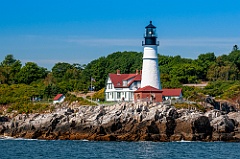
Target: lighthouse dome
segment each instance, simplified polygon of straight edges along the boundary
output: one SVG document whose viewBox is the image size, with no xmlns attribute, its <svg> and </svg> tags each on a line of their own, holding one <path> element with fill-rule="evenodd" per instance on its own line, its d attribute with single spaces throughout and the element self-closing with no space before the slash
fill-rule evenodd
<svg viewBox="0 0 240 159">
<path fill-rule="evenodd" d="M 145 37 L 145 43 L 142 45 L 158 45 L 157 43 L 157 39 L 156 28 L 152 23 L 152 22 L 151 20 L 149 25 L 145 27 L 145 34 L 144 39 Z"/>
</svg>

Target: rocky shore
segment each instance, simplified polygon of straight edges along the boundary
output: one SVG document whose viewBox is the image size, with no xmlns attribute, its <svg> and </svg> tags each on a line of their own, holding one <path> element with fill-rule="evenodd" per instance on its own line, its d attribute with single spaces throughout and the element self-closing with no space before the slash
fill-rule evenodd
<svg viewBox="0 0 240 159">
<path fill-rule="evenodd" d="M 126 103 L 116 104 L 112 106 L 79 106 L 75 103 L 74 107 L 65 103 L 65 107 L 57 108 L 54 112 L 41 114 L 20 114 L 12 118 L 4 117 L 0 117 L 0 135 L 7 136 L 35 139 L 60 140 L 84 140 L 82 139 L 101 141 L 159 141 L 163 142 L 170 141 L 179 141 L 183 140 L 192 141 L 240 141 L 240 129 L 239 125 L 240 121 L 240 112 L 231 112 L 227 113 L 219 110 L 211 110 L 205 113 L 195 110 L 181 109 L 177 110 L 172 105 L 155 104 L 139 103 L 135 104 L 131 103 Z"/>
</svg>

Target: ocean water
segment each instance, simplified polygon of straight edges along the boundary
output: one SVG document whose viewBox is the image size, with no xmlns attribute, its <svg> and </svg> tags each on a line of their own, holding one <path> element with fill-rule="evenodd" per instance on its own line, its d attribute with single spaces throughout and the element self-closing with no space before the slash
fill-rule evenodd
<svg viewBox="0 0 240 159">
<path fill-rule="evenodd" d="M 240 143 L 214 142 L 146 142 L 108 142 L 86 141 L 54 140 L 56 141 L 36 140 L 12 139 L 0 139 L 0 159 L 63 159 L 67 158 L 74 159 L 86 159 L 90 158 L 99 159 L 240 159 Z"/>
</svg>

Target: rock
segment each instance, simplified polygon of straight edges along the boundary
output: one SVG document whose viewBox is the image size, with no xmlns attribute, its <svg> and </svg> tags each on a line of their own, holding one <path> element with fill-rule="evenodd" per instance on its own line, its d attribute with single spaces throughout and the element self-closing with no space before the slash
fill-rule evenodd
<svg viewBox="0 0 240 159">
<path fill-rule="evenodd" d="M 167 117 L 166 120 L 166 134 L 168 138 L 172 135 L 174 134 L 175 126 L 176 128 L 176 123 L 173 117 Z"/>
<path fill-rule="evenodd" d="M 235 127 L 235 123 L 234 120 L 230 119 L 229 118 L 227 115 L 223 115 L 221 116 L 220 116 L 216 118 L 211 121 L 211 125 L 213 126 L 214 130 L 215 131 L 219 133 L 229 133 L 234 132 Z"/>
<path fill-rule="evenodd" d="M 225 113 L 234 112 L 236 112 L 237 111 L 235 107 L 235 105 L 234 107 L 231 103 L 220 101 L 216 101 L 211 97 L 209 97 L 205 99 L 205 102 L 208 104 L 212 105 L 214 109 L 220 110 Z"/>
<path fill-rule="evenodd" d="M 222 115 L 223 112 L 219 110 L 214 110 L 204 113 L 194 110 L 183 109 L 177 110 L 173 106 L 161 104 L 154 104 L 140 103 L 136 104 L 123 102 L 125 103 L 118 104 L 111 106 L 77 106 L 77 103 L 74 104 L 74 110 L 72 109 L 58 107 L 54 112 L 42 114 L 20 114 L 13 118 L 3 122 L 0 122 L 0 135 L 7 135 L 15 137 L 34 138 L 40 139 L 81 140 L 85 139 L 90 140 L 115 141 L 116 140 L 133 141 L 137 141 L 141 140 L 146 141 L 176 141 L 185 140 L 218 141 L 222 140 L 229 141 L 239 140 L 240 136 L 239 130 L 240 114 L 239 112 L 231 112 L 226 115 Z"/>
<path fill-rule="evenodd" d="M 182 117 L 175 120 L 176 124 L 175 131 L 174 129 L 174 134 L 172 135 L 177 136 L 181 136 L 181 139 L 184 140 L 192 141 L 193 140 L 192 127 L 192 121 L 185 118 L 185 116 Z M 173 139 L 175 138 L 171 136 L 172 138 Z M 175 140 L 171 140 L 173 141 Z"/>
<path fill-rule="evenodd" d="M 98 135 L 106 135 L 106 132 L 104 128 L 102 127 L 104 126 L 101 126 L 97 128 L 96 133 Z"/>
<path fill-rule="evenodd" d="M 152 121 L 151 124 L 152 125 L 147 126 L 147 133 L 154 134 L 159 134 L 159 130 L 156 123 L 154 122 L 156 121 Z"/>
<path fill-rule="evenodd" d="M 211 121 L 216 118 L 220 116 L 221 116 L 221 111 L 214 109 L 212 110 L 211 110 L 205 113 L 204 115 L 209 118 L 210 122 Z"/>
<path fill-rule="evenodd" d="M 9 118 L 5 116 L 0 116 L 0 122 L 8 122 L 9 120 Z"/>
<path fill-rule="evenodd" d="M 212 137 L 212 133 L 213 129 L 208 118 L 209 117 L 203 116 L 198 117 L 196 120 L 193 121 L 192 128 L 192 134 L 193 132 L 195 139 L 193 140 L 203 140 L 207 138 L 207 137 L 211 138 Z"/>
<path fill-rule="evenodd" d="M 173 117 L 171 118 L 176 119 L 180 116 L 179 115 L 176 109 L 174 108 L 170 108 L 167 113 L 168 118 L 169 117 Z"/>
<path fill-rule="evenodd" d="M 0 134 L 3 134 L 6 129 L 6 127 L 5 126 L 0 124 Z"/>
</svg>

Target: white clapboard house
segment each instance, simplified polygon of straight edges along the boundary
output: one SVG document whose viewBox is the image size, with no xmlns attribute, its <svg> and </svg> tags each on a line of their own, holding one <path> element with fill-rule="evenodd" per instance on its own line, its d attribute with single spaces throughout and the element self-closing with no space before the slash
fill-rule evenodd
<svg viewBox="0 0 240 159">
<path fill-rule="evenodd" d="M 141 71 L 139 74 L 138 70 L 133 74 L 120 74 L 120 69 L 119 71 L 118 69 L 116 74 L 110 73 L 107 79 L 105 90 L 105 100 L 108 101 L 133 101 L 134 99 L 134 91 L 136 91 L 141 85 Z"/>
<path fill-rule="evenodd" d="M 136 73 L 132 74 L 121 74 L 119 69 L 118 69 L 116 74 L 110 73 L 108 76 L 105 89 L 105 100 L 108 101 L 112 101 L 116 102 L 121 101 L 134 101 L 134 92 L 140 88 L 141 88 L 141 80 L 142 72 L 137 70 L 136 69 Z M 163 100 L 173 99 L 177 99 L 182 98 L 182 89 L 180 88 L 176 88 L 178 89 L 160 89 L 162 90 L 162 94 Z"/>
</svg>

